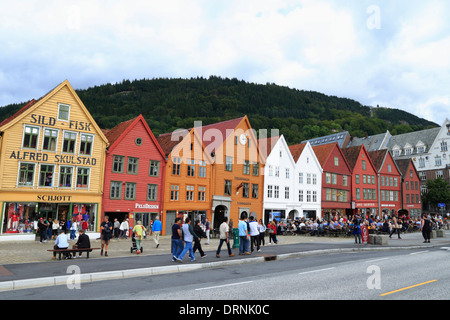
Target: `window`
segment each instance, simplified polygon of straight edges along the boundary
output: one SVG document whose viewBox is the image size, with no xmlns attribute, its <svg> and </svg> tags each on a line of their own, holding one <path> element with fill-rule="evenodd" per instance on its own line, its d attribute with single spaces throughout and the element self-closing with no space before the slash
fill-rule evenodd
<svg viewBox="0 0 450 320">
<path fill-rule="evenodd" d="M 280 175 L 280 168 L 281 167 L 277 166 L 275 168 L 275 177 L 279 177 Z"/>
<path fill-rule="evenodd" d="M 126 182 L 125 187 L 125 194 L 124 199 L 127 200 L 135 200 L 136 192 L 136 183 Z"/>
<path fill-rule="evenodd" d="M 88 168 L 77 168 L 77 188 L 88 188 L 89 184 L 90 169 Z"/>
<path fill-rule="evenodd" d="M 425 151 L 425 146 L 419 146 L 421 147 L 417 147 L 417 153 L 424 153 Z"/>
<path fill-rule="evenodd" d="M 224 195 L 232 196 L 231 195 L 232 189 L 232 181 L 230 180 L 225 180 L 225 184 Z"/>
<path fill-rule="evenodd" d="M 317 174 L 312 174 L 312 183 L 313 185 L 317 185 Z"/>
<path fill-rule="evenodd" d="M 268 176 L 273 176 L 273 166 L 269 165 L 268 168 Z"/>
<path fill-rule="evenodd" d="M 442 141 L 440 145 L 441 147 L 441 152 L 447 152 L 448 150 L 447 142 L 446 141 Z"/>
<path fill-rule="evenodd" d="M 243 174 L 248 175 L 250 174 L 250 163 L 247 159 L 246 161 L 245 159 L 243 169 Z"/>
<path fill-rule="evenodd" d="M 285 187 L 285 199 L 289 199 L 290 197 L 290 188 L 289 187 Z"/>
<path fill-rule="evenodd" d="M 355 177 L 355 182 L 356 184 L 360 184 L 360 178 L 359 174 L 356 174 Z"/>
<path fill-rule="evenodd" d="M 343 186 L 348 186 L 348 176 L 347 175 L 343 175 Z"/>
<path fill-rule="evenodd" d="M 70 109 L 70 105 L 60 104 L 58 104 L 58 120 L 68 121 L 69 119 Z"/>
<path fill-rule="evenodd" d="M 359 200 L 361 199 L 360 189 L 358 188 L 356 188 L 356 199 Z"/>
<path fill-rule="evenodd" d="M 279 197 L 279 186 L 275 186 L 274 189 L 274 198 L 278 199 Z"/>
<path fill-rule="evenodd" d="M 339 158 L 338 157 L 334 157 L 334 164 L 337 168 L 339 165 Z"/>
<path fill-rule="evenodd" d="M 122 187 L 122 182 L 120 181 L 111 181 L 110 192 L 110 199 L 121 199 Z"/>
<path fill-rule="evenodd" d="M 436 173 L 436 178 L 443 178 L 443 171 L 441 170 L 437 170 Z"/>
<path fill-rule="evenodd" d="M 289 168 L 285 168 L 285 177 L 286 179 L 290 179 L 290 169 Z"/>
<path fill-rule="evenodd" d="M 307 191 L 306 202 L 311 202 L 311 191 L 307 190 L 309 191 Z"/>
<path fill-rule="evenodd" d="M 245 198 L 249 198 L 249 183 L 243 183 L 243 197 Z"/>
<path fill-rule="evenodd" d="M 435 159 L 435 166 L 441 166 L 442 164 L 441 156 L 436 156 Z"/>
<path fill-rule="evenodd" d="M 199 177 L 206 177 L 206 161 L 199 161 Z"/>
<path fill-rule="evenodd" d="M 123 173 L 124 163 L 124 161 L 125 157 L 123 156 L 118 155 L 114 155 L 113 157 L 113 161 L 112 172 L 117 173 Z"/>
<path fill-rule="evenodd" d="M 159 161 L 151 160 L 150 159 L 149 176 L 158 177 L 159 175 L 160 162 Z"/>
<path fill-rule="evenodd" d="M 362 160 L 362 170 L 366 170 L 366 161 L 364 160 Z"/>
<path fill-rule="evenodd" d="M 199 186 L 198 189 L 198 201 L 205 201 L 206 197 L 205 198 L 206 188 L 205 186 Z"/>
<path fill-rule="evenodd" d="M 309 173 L 307 173 L 307 183 L 308 185 L 311 184 L 311 174 Z"/>
<path fill-rule="evenodd" d="M 317 202 L 317 191 L 313 191 L 312 194 L 312 202 Z"/>
<path fill-rule="evenodd" d="M 38 185 L 41 187 L 52 187 L 53 185 L 53 181 L 54 165 L 50 165 L 42 164 L 40 166 L 39 180 Z"/>
<path fill-rule="evenodd" d="M 299 184 L 303 184 L 303 173 L 299 173 Z"/>
<path fill-rule="evenodd" d="M 425 159 L 421 157 L 420 159 L 419 157 L 419 168 L 424 168 L 425 166 Z"/>
<path fill-rule="evenodd" d="M 394 149 L 393 152 L 393 156 L 396 157 L 400 156 L 401 154 L 401 150 L 397 149 Z"/>
<path fill-rule="evenodd" d="M 93 136 L 91 135 L 85 134 L 81 134 L 80 141 L 80 148 L 79 153 L 83 155 L 90 155 L 92 154 L 92 150 Z"/>
<path fill-rule="evenodd" d="M 273 196 L 273 187 L 272 185 L 268 185 L 268 187 L 267 192 L 268 190 L 267 196 L 268 198 L 272 198 Z"/>
<path fill-rule="evenodd" d="M 157 193 L 158 185 L 154 184 L 148 184 L 147 193 L 147 200 L 150 201 L 157 201 Z"/>
<path fill-rule="evenodd" d="M 176 157 L 175 157 L 171 160 L 173 161 L 172 174 L 175 175 L 180 175 L 181 159 L 182 158 Z"/>
<path fill-rule="evenodd" d="M 39 128 L 29 126 L 25 126 L 22 147 L 25 148 L 36 149 L 39 135 Z"/>
<path fill-rule="evenodd" d="M 328 173 L 327 171 L 326 176 L 326 184 L 331 184 L 331 173 Z"/>
<path fill-rule="evenodd" d="M 138 168 L 139 158 L 129 157 L 128 156 L 127 173 L 130 174 L 138 174 Z"/>
<path fill-rule="evenodd" d="M 174 201 L 178 201 L 179 197 L 179 186 L 177 185 L 171 185 L 171 200 Z"/>
<path fill-rule="evenodd" d="M 228 171 L 232 171 L 233 158 L 228 156 L 226 156 L 225 170 Z"/>
<path fill-rule="evenodd" d="M 186 200 L 189 201 L 193 201 L 194 197 L 194 186 L 190 185 L 187 185 L 186 188 Z"/>
<path fill-rule="evenodd" d="M 337 175 L 333 173 L 332 176 L 332 184 L 335 185 L 337 184 Z"/>
<path fill-rule="evenodd" d="M 363 175 L 363 184 L 367 184 L 367 176 L 365 175 Z M 370 176 L 369 177 L 370 179 Z"/>
<path fill-rule="evenodd" d="M 303 198 L 303 190 L 299 190 L 299 202 L 303 202 L 304 201 Z M 327 190 L 329 190 L 328 188 Z"/>
<path fill-rule="evenodd" d="M 66 153 L 74 153 L 75 151 L 76 140 L 77 138 L 77 134 L 73 132 L 64 132 L 64 137 L 62 151 Z"/>
<path fill-rule="evenodd" d="M 62 166 L 60 167 L 59 180 L 59 187 L 64 188 L 71 188 L 72 186 L 73 169 L 72 167 Z"/>
<path fill-rule="evenodd" d="M 135 144 L 138 146 L 142 145 L 143 141 L 142 142 L 142 138 L 138 137 L 135 139 Z"/>
<path fill-rule="evenodd" d="M 46 151 L 56 151 L 57 140 L 58 136 L 58 132 L 57 130 L 45 128 L 44 131 L 44 136 L 42 149 Z"/>
<path fill-rule="evenodd" d="M 188 176 L 194 177 L 195 175 L 195 160 L 191 159 L 188 159 L 187 173 L 187 177 Z"/>
<path fill-rule="evenodd" d="M 413 148 L 406 148 L 405 151 L 405 155 L 411 155 L 413 150 Z"/>
<path fill-rule="evenodd" d="M 34 178 L 35 164 L 27 163 L 21 163 L 20 165 L 18 183 L 19 186 L 32 186 L 34 183 Z"/>
<path fill-rule="evenodd" d="M 258 162 L 254 162 L 253 165 L 253 176 L 259 176 L 259 164 Z"/>
<path fill-rule="evenodd" d="M 258 197 L 259 189 L 259 185 L 257 184 L 253 184 L 252 187 L 252 198 L 257 199 Z"/>
</svg>

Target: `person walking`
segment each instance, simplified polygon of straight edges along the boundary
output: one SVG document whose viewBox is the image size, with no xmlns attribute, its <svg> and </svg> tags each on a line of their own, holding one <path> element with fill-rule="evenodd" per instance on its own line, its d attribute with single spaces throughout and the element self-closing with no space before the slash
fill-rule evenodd
<svg viewBox="0 0 450 320">
<path fill-rule="evenodd" d="M 141 221 L 137 221 L 132 231 L 133 232 L 135 233 L 135 237 L 137 252 L 135 253 L 140 254 L 141 252 L 141 247 L 142 241 L 144 238 L 144 234 L 146 230 L 147 229 L 143 226 Z"/>
<path fill-rule="evenodd" d="M 192 242 L 193 242 L 195 238 L 199 238 L 198 237 L 195 233 L 191 224 L 191 221 L 189 217 L 187 217 L 184 224 L 182 225 L 184 248 L 177 259 L 178 262 L 182 263 L 182 260 L 185 254 L 189 251 L 189 255 L 191 259 L 191 263 L 192 262 L 196 261 L 193 250 Z"/>
<path fill-rule="evenodd" d="M 119 229 L 120 229 L 120 237 L 124 237 L 126 240 L 128 235 L 127 235 L 129 228 L 128 218 L 121 222 Z"/>
<path fill-rule="evenodd" d="M 107 255 L 108 257 L 108 248 L 110 241 L 112 237 L 113 229 L 113 224 L 109 221 L 109 217 L 105 215 L 103 223 L 102 221 L 100 228 L 101 230 L 101 251 L 100 253 L 102 257 L 104 252 L 106 257 Z"/>
<path fill-rule="evenodd" d="M 429 216 L 425 214 L 422 214 L 421 223 L 421 231 L 424 239 L 424 243 L 430 243 L 431 234 L 432 230 L 432 223 Z"/>
<path fill-rule="evenodd" d="M 210 229 L 211 225 L 209 220 L 210 219 L 206 218 L 205 226 L 206 240 L 205 245 L 209 245 L 210 241 L 210 231 L 211 231 Z"/>
<path fill-rule="evenodd" d="M 203 258 L 207 256 L 204 252 L 201 246 L 201 238 L 206 238 L 207 236 L 205 230 L 204 232 L 200 224 L 200 220 L 196 220 L 195 223 L 195 225 L 193 229 L 195 233 L 195 234 L 199 237 L 194 240 L 194 245 L 193 249 L 194 255 L 197 250 L 198 250 L 201 256 L 201 258 Z"/>
<path fill-rule="evenodd" d="M 172 226 L 172 235 L 171 239 L 172 243 L 172 262 L 178 261 L 177 260 L 178 256 L 180 255 L 184 248 L 183 240 L 182 227 L 182 219 L 179 217 L 177 217 L 174 222 Z"/>
<path fill-rule="evenodd" d="M 154 241 L 155 241 L 156 247 L 157 249 L 159 246 L 159 242 L 160 234 L 162 230 L 162 224 L 160 220 L 159 221 L 159 216 L 156 216 L 155 220 L 153 224 L 151 233 L 152 233 Z"/>
<path fill-rule="evenodd" d="M 222 224 L 220 225 L 219 230 L 219 239 L 220 237 L 219 245 L 216 252 L 216 257 L 220 259 L 220 253 L 222 246 L 224 242 L 226 243 L 229 257 L 233 257 L 235 255 L 232 252 L 229 240 L 229 231 L 228 218 L 224 216 L 224 220 Z"/>
<path fill-rule="evenodd" d="M 273 240 L 274 244 L 278 244 L 278 240 L 276 236 L 277 234 L 277 228 L 276 224 L 274 220 L 271 220 L 267 227 L 269 230 L 269 243 L 270 245 Z"/>
<path fill-rule="evenodd" d="M 262 219 L 259 219 L 258 227 L 259 235 L 260 245 L 264 246 L 265 244 L 265 235 L 266 227 L 263 222 Z"/>
<path fill-rule="evenodd" d="M 401 229 L 401 225 L 399 221 L 398 220 L 397 216 L 394 213 L 392 216 L 392 229 L 389 236 L 390 240 L 392 237 L 392 233 L 393 235 L 396 231 L 398 235 L 398 239 L 402 239 L 400 235 Z"/>
<path fill-rule="evenodd" d="M 251 248 L 251 252 L 255 251 L 254 250 L 254 246 L 256 246 L 257 253 L 258 252 L 260 252 L 260 244 L 259 235 L 258 224 L 256 220 L 255 220 L 253 216 L 251 216 L 249 220 L 249 228 Z"/>
<path fill-rule="evenodd" d="M 241 219 L 239 220 L 238 227 L 240 240 L 240 244 L 239 255 L 250 255 L 249 248 L 249 235 L 248 230 L 247 215 L 245 212 L 241 214 Z"/>
<path fill-rule="evenodd" d="M 120 223 L 116 217 L 114 220 L 114 238 L 117 239 L 119 238 L 120 232 Z"/>
</svg>

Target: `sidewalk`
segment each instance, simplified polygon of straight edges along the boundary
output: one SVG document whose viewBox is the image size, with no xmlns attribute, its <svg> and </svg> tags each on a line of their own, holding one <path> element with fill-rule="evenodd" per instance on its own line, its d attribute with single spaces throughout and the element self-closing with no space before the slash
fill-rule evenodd
<svg viewBox="0 0 450 320">
<path fill-rule="evenodd" d="M 395 235 L 388 241 L 388 245 L 379 245 L 355 244 L 353 237 L 342 238 L 302 236 L 278 236 L 279 244 L 268 245 L 268 237 L 266 237 L 266 245 L 261 248 L 262 252 L 255 252 L 248 256 L 238 256 L 238 248 L 233 249 L 234 257 L 228 257 L 226 247 L 222 247 L 221 258 L 216 258 L 215 253 L 220 240 L 212 238 L 209 245 L 201 244 L 208 257 L 200 258 L 199 252 L 195 254 L 197 261 L 191 263 L 186 256 L 183 263 L 172 262 L 170 251 L 170 236 L 164 236 L 160 238 L 160 244 L 157 249 L 152 238 L 143 240 L 143 254 L 130 253 L 131 240 L 112 240 L 108 252 L 109 257 L 101 257 L 98 249 L 92 252 L 89 259 L 51 260 L 51 253 L 46 250 L 53 248 L 53 240 L 42 245 L 37 242 L 5 243 L 0 244 L 0 291 L 4 291 L 35 287 L 40 287 L 66 284 L 71 275 L 68 275 L 68 267 L 75 265 L 79 267 L 81 274 L 80 282 L 91 282 L 101 280 L 126 278 L 198 270 L 205 268 L 213 268 L 225 265 L 235 265 L 308 256 L 314 254 L 338 253 L 371 250 L 426 249 L 437 247 L 450 247 L 450 231 L 445 229 L 445 237 L 431 239 L 431 243 L 424 243 L 421 233 L 402 234 L 401 241 Z M 100 247 L 100 240 L 91 240 L 91 247 Z"/>
</svg>

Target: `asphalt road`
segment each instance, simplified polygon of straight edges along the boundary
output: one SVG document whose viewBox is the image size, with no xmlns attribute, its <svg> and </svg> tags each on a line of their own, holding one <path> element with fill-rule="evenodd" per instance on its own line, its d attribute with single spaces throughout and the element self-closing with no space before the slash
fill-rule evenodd
<svg viewBox="0 0 450 320">
<path fill-rule="evenodd" d="M 361 252 L 332 254 L 326 254 L 244 265 L 224 266 L 196 271 L 116 280 L 99 281 L 94 283 L 84 283 L 70 287 L 66 285 L 47 288 L 39 288 L 0 292 L 0 300 L 33 300 L 37 299 L 64 300 L 109 300 L 113 299 L 128 300 L 160 300 L 197 301 L 197 304 L 209 300 L 238 301 L 243 304 L 258 301 L 294 300 L 447 300 L 450 296 L 450 272 L 449 266 L 450 251 L 440 248 L 427 249 Z M 183 304 L 177 304 L 171 312 L 178 312 L 177 308 Z M 214 312 L 225 312 L 218 309 Z"/>
</svg>

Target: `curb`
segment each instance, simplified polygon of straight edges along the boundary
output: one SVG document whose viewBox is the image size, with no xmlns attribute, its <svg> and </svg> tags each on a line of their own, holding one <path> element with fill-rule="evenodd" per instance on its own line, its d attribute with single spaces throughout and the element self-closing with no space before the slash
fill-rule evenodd
<svg viewBox="0 0 450 320">
<path fill-rule="evenodd" d="M 410 250 L 437 247 L 441 245 L 429 246 L 422 246 L 397 247 L 353 248 L 329 249 L 317 250 L 265 256 L 251 258 L 237 259 L 197 264 L 186 264 L 123 270 L 81 274 L 73 274 L 62 276 L 17 280 L 0 282 L 0 292 L 62 285 L 73 286 L 76 284 L 90 283 L 98 281 L 113 280 L 156 275 L 193 271 L 204 269 L 210 269 L 225 266 L 229 266 L 254 263 L 259 263 L 269 261 L 283 260 L 308 256 L 326 254 L 367 251 L 404 250 Z"/>
</svg>

